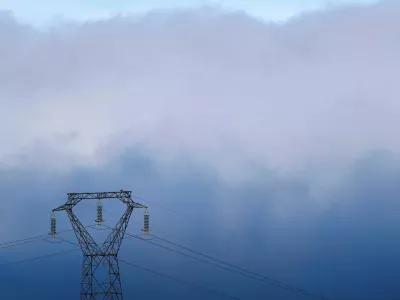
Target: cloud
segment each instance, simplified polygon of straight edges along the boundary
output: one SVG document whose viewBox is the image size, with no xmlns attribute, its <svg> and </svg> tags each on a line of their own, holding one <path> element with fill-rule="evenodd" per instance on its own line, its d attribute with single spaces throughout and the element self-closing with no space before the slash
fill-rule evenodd
<svg viewBox="0 0 400 300">
<path fill-rule="evenodd" d="M 243 14 L 222 14 L 214 10 L 185 11 L 172 14 L 154 12 L 143 18 L 116 18 L 100 22 L 61 25 L 46 34 L 19 24 L 7 13 L 0 15 L 0 135 L 2 139 L 0 178 L 1 204 L 0 215 L 0 234 L 5 241 L 43 233 L 48 227 L 49 210 L 62 203 L 66 192 L 130 189 L 150 203 L 153 227 L 163 231 L 154 231 L 189 246 L 275 278 L 336 298 L 361 299 L 394 299 L 397 287 L 395 268 L 400 246 L 394 238 L 398 227 L 397 204 L 399 170 L 398 143 L 396 137 L 399 91 L 396 82 L 399 70 L 397 29 L 399 4 L 388 2 L 374 7 L 345 9 L 301 16 L 282 26 L 263 24 Z M 212 285 L 244 298 L 249 295 L 287 299 L 280 291 L 232 280 L 224 274 L 206 270 L 196 273 L 187 263 L 155 251 L 148 252 L 136 244 L 123 249 L 151 263 L 151 268 L 183 278 L 190 275 L 194 282 Z M 225 179 L 233 172 L 246 177 L 232 184 Z M 82 215 L 83 222 L 92 220 L 95 209 Z M 175 214 L 160 208 L 157 203 L 176 210 Z M 60 228 L 65 229 L 67 220 L 59 217 Z M 216 275 L 225 280 L 211 282 Z M 79 274 L 79 266 L 70 273 Z M 385 150 L 366 154 L 375 149 Z M 277 167 L 288 166 L 289 171 Z"/>
<path fill-rule="evenodd" d="M 194 10 L 171 13 L 155 11 L 142 18 L 118 17 L 104 21 L 61 25 L 46 33 L 18 24 L 9 13 L 2 13 L 0 29 L 1 46 L 0 93 L 0 116 L 4 125 L 0 130 L 3 141 L 0 153 L 3 168 L 23 171 L 50 168 L 55 172 L 69 172 L 86 167 L 105 167 L 128 149 L 139 148 L 157 162 L 157 169 L 167 174 L 185 160 L 224 171 L 224 176 L 255 179 L 254 170 L 260 168 L 262 175 L 265 167 L 289 166 L 290 172 L 277 175 L 273 182 L 279 185 L 282 180 L 301 180 L 315 199 L 323 199 L 330 189 L 342 184 L 348 163 L 342 169 L 337 162 L 348 161 L 377 148 L 397 151 L 399 146 L 396 138 L 399 88 L 395 83 L 398 73 L 398 43 L 395 34 L 399 4 L 387 3 L 364 8 L 350 8 L 305 15 L 280 26 L 261 23 L 242 13 L 225 14 L 213 9 Z M 284 201 L 290 196 L 279 192 L 279 212 L 286 214 L 295 207 Z M 159 162 L 172 161 L 166 168 Z"/>
<path fill-rule="evenodd" d="M 207 9 L 169 13 L 156 11 L 141 18 L 117 17 L 103 21 L 54 27 L 48 34 L 17 24 L 8 14 L 2 14 L 0 29 L 1 48 L 0 53 L 0 113 L 3 124 L 1 131 L 3 142 L 0 157 L 4 163 L 17 165 L 21 154 L 36 159 L 41 152 L 45 157 L 54 156 L 53 162 L 99 162 L 127 147 L 140 144 L 152 150 L 161 160 L 179 157 L 184 154 L 217 166 L 230 166 L 249 159 L 271 166 L 292 166 L 305 161 L 334 161 L 356 157 L 377 148 L 399 151 L 397 138 L 399 88 L 396 81 L 400 71 L 398 55 L 400 45 L 396 33 L 400 5 L 388 2 L 369 7 L 344 9 L 306 15 L 281 26 L 261 23 L 242 13 L 225 14 L 213 9 Z"/>
</svg>

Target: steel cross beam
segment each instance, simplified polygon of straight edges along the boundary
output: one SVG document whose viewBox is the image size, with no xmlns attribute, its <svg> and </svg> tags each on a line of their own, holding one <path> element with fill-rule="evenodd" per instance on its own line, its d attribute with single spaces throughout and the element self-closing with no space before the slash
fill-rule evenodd
<svg viewBox="0 0 400 300">
<path fill-rule="evenodd" d="M 118 255 L 125 232 L 134 208 L 146 208 L 148 207 L 132 200 L 132 191 L 121 191 L 119 192 L 81 193 L 68 193 L 68 201 L 63 205 L 53 210 L 53 213 L 57 211 L 66 211 L 84 256 L 82 268 L 81 293 L 81 299 L 123 299 L 118 260 Z M 126 205 L 126 210 L 101 246 L 97 244 L 83 225 L 72 211 L 73 207 L 83 200 L 98 200 L 112 198 L 118 199 Z"/>
<path fill-rule="evenodd" d="M 135 208 L 147 208 L 147 206 L 143 205 L 132 200 L 132 191 L 127 191 L 122 190 L 118 192 L 101 192 L 79 193 L 68 193 L 68 201 L 64 204 L 52 210 L 55 211 L 61 211 L 71 209 L 81 201 L 84 200 L 90 200 L 111 199 L 116 198 L 128 205 L 132 205 Z"/>
</svg>

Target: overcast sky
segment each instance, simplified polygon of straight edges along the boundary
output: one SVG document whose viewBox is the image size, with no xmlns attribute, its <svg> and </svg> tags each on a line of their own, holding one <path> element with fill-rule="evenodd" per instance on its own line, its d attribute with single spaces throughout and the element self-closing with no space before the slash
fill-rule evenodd
<svg viewBox="0 0 400 300">
<path fill-rule="evenodd" d="M 298 17 L 283 25 L 265 24 L 242 12 L 227 13 L 216 8 L 206 8 L 182 11 L 153 12 L 139 19 L 121 16 L 81 25 L 65 23 L 45 33 L 20 24 L 7 12 L 2 13 L 0 60 L 2 67 L 0 73 L 1 118 L 5 125 L 0 128 L 4 143 L 0 151 L 0 161 L 7 165 L 14 165 L 25 156 L 35 157 L 32 161 L 53 167 L 74 162 L 99 163 L 129 146 L 140 145 L 154 152 L 160 160 L 169 160 L 186 155 L 219 168 L 231 168 L 251 159 L 262 165 L 277 167 L 295 167 L 301 164 L 336 163 L 353 159 L 376 149 L 400 150 L 400 142 L 396 138 L 400 106 L 398 102 L 399 45 L 395 30 L 399 25 L 398 15 L 399 3 L 390 1 L 371 6 L 339 9 Z"/>
<path fill-rule="evenodd" d="M 233 7 L 246 9 L 248 13 L 207 7 L 176 10 L 177 4 L 167 11 L 150 11 L 142 16 L 109 16 L 110 13 L 136 11 L 122 2 L 107 6 L 111 1 L 69 2 L 63 6 L 52 2 L 2 1 L 0 7 L 13 10 L 0 12 L 0 241 L 6 241 L 48 232 L 50 210 L 63 203 L 68 192 L 132 189 L 136 195 L 149 200 L 153 226 L 175 236 L 186 245 L 274 277 L 337 299 L 368 300 L 396 300 L 399 293 L 397 275 L 400 246 L 397 236 L 399 221 L 400 143 L 398 137 L 400 106 L 400 36 L 400 3 L 393 1 L 354 7 L 345 6 L 312 12 L 308 9 L 322 8 L 327 2 L 313 1 L 304 9 L 304 0 L 276 6 L 247 1 L 245 6 L 230 3 Z M 69 262 L 63 257 L 51 264 L 23 265 L 0 270 L 0 288 L 7 298 L 26 299 L 35 290 L 47 300 L 63 296 L 69 300 L 79 293 L 80 256 Z M 144 266 L 220 288 L 243 299 L 302 299 L 278 291 L 190 265 L 161 251 L 139 248 L 134 244 L 126 246 L 125 258 L 139 257 Z M 124 269 L 125 282 L 141 282 L 135 286 L 126 284 L 129 294 L 154 299 L 165 293 L 176 299 L 197 299 L 162 281 L 155 281 Z M 39 247 L 8 249 L 0 252 L 1 262 L 53 252 L 47 243 Z M 38 30 L 35 26 L 45 24 L 49 18 L 60 12 L 77 23 L 54 17 L 47 31 Z M 252 17 L 256 10 L 267 20 L 287 20 L 279 24 L 268 23 Z M 181 218 L 157 207 L 156 202 L 180 212 Z M 81 216 L 85 225 L 93 218 L 94 210 Z M 65 215 L 58 218 L 62 229 L 69 228 Z M 66 287 L 61 276 L 71 278 L 71 287 Z M 117 216 L 112 206 L 107 204 L 107 212 Z M 22 282 L 31 289 L 13 288 Z M 81 21 L 100 15 L 102 20 Z M 152 9 L 142 5 L 141 12 Z M 49 285 L 45 278 L 55 280 Z"/>
</svg>

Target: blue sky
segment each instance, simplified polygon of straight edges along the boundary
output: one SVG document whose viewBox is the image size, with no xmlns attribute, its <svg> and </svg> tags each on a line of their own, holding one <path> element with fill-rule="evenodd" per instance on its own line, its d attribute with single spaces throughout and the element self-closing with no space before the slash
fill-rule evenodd
<svg viewBox="0 0 400 300">
<path fill-rule="evenodd" d="M 396 300 L 398 294 L 397 269 L 399 258 L 400 243 L 397 237 L 399 204 L 398 200 L 400 172 L 399 156 L 386 152 L 371 154 L 355 161 L 345 178 L 346 184 L 319 197 L 318 201 L 334 201 L 326 211 L 316 209 L 312 183 L 308 183 L 302 178 L 285 178 L 272 170 L 254 171 L 250 177 L 239 185 L 228 184 L 213 171 L 193 162 L 176 163 L 165 175 L 161 175 L 154 160 L 137 149 L 130 149 L 119 158 L 100 168 L 78 168 L 62 176 L 37 168 L 29 170 L 2 170 L 0 188 L 2 195 L 11 200 L 5 215 L 3 201 L 1 223 L 13 226 L 7 233 L 2 229 L 2 242 L 46 233 L 49 228 L 48 211 L 64 202 L 68 191 L 89 191 L 118 190 L 121 186 L 131 187 L 136 195 L 143 197 L 150 209 L 153 234 L 261 274 L 333 299 L 372 300 Z M 121 246 L 120 258 L 158 272 L 224 292 L 243 300 L 273 298 L 285 300 L 305 300 L 310 298 L 239 276 L 135 239 L 126 239 Z M 0 266 L 0 285 L 4 297 L 11 299 L 72 299 L 78 297 L 82 258 L 79 252 L 8 266 Z M 122 264 L 121 273 L 125 297 L 143 297 L 156 300 L 162 295 L 176 299 L 225 299 Z M 55 244 L 40 242 L 0 250 L 0 263 L 16 261 L 75 248 L 67 243 Z M 111 227 L 122 212 L 122 204 L 117 201 L 103 201 L 106 224 Z M 75 212 L 84 224 L 91 224 L 96 212 L 95 203 L 83 202 L 76 206 Z M 132 234 L 140 233 L 143 212 L 135 210 L 127 231 Z M 57 216 L 59 230 L 71 228 L 66 215 L 60 212 Z M 276 212 L 279 203 L 294 210 L 285 216 Z M 59 237 L 76 242 L 72 232 Z M 187 169 L 179 175 L 176 169 Z M 168 211 L 162 207 L 172 208 L 174 212 Z"/>
<path fill-rule="evenodd" d="M 215 5 L 234 10 L 244 10 L 250 14 L 268 20 L 279 21 L 283 21 L 293 16 L 303 12 L 323 9 L 327 7 L 347 5 L 350 4 L 370 4 L 378 2 L 380 0 L 337 0 L 333 1 L 325 0 L 248 0 L 244 1 L 238 0 L 212 0 L 208 1 L 190 0 L 179 0 L 169 1 L 155 0 L 147 1 L 143 0 L 129 1 L 124 0 L 108 1 L 78 1 L 74 0 L 68 1 L 51 1 L 41 0 L 37 1 L 15 0 L 0 0 L 0 9 L 12 10 L 17 18 L 22 21 L 37 25 L 49 24 L 61 16 L 67 19 L 73 19 L 84 20 L 88 18 L 102 18 L 113 14 L 122 13 L 143 13 L 150 10 L 161 8 L 165 9 L 186 8 L 197 7 L 203 5 Z"/>
</svg>

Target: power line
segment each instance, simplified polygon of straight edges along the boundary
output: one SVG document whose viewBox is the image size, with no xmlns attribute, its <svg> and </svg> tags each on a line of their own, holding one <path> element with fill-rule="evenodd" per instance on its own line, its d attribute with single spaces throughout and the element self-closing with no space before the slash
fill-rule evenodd
<svg viewBox="0 0 400 300">
<path fill-rule="evenodd" d="M 1 243 L 0 242 L 0 246 L 12 244 L 25 241 L 34 239 L 38 239 L 43 238 L 49 235 L 47 235 L 47 234 L 45 235 L 40 235 L 33 237 L 17 240 Z"/>
<path fill-rule="evenodd" d="M 172 209 L 164 206 L 160 204 L 146 200 L 136 196 L 133 196 L 133 197 L 142 201 L 151 203 L 157 205 L 155 206 L 159 206 L 159 207 L 174 213 L 179 214 L 181 214 L 175 210 Z"/>
<path fill-rule="evenodd" d="M 261 281 L 263 281 L 258 278 L 250 275 L 247 275 L 241 272 L 222 266 L 219 265 L 203 259 L 199 258 L 177 250 L 161 245 L 145 239 L 141 238 L 137 236 L 131 235 L 127 233 L 128 236 L 141 240 L 161 248 L 181 255 L 198 261 L 213 266 L 217 267 L 224 270 L 239 274 L 243 276 Z"/>
<path fill-rule="evenodd" d="M 0 243 L 0 249 L 3 249 L 12 247 L 16 246 L 30 243 L 38 241 L 44 240 L 50 236 L 47 234 L 42 234 L 44 235 L 40 235 L 28 238 L 11 241 L 2 243 Z M 62 230 L 57 233 L 64 233 L 73 231 L 73 229 L 65 229 L 67 230 Z M 95 225 L 89 225 L 88 226 L 84 226 L 86 229 L 87 227 L 91 228 Z"/>
<path fill-rule="evenodd" d="M 58 237 L 58 239 L 59 239 L 70 244 L 77 246 L 79 246 L 79 244 L 74 242 L 72 242 L 68 240 L 61 238 Z"/>
<path fill-rule="evenodd" d="M 158 272 L 145 268 L 123 260 L 120 260 L 127 264 L 138 268 L 157 275 L 177 281 L 195 288 L 206 290 L 220 295 L 228 298 L 240 300 L 239 298 L 229 295 L 219 291 L 202 286 L 192 284 L 183 280 Z M 80 248 L 76 248 L 74 249 L 68 250 L 50 254 L 43 255 L 28 259 L 0 264 L 0 266 L 4 266 L 11 265 L 28 262 L 41 259 L 59 255 L 68 253 L 80 250 Z M 152 242 L 150 243 L 180 254 L 208 263 L 227 270 L 233 271 L 233 270 L 219 266 L 197 258 L 169 248 Z M 148 240 L 139 237 L 134 235 L 126 234 L 132 237 L 149 242 Z M 78 245 L 78 244 L 65 239 L 59 238 L 61 240 L 74 245 Z M 245 274 L 238 272 L 234 272 L 243 275 Z M 322 299 L 329 299 L 327 298 L 319 298 Z M 255 277 L 249 277 L 255 279 Z M 197 253 L 201 254 L 200 252 Z"/>
<path fill-rule="evenodd" d="M 329 299 L 325 297 L 320 295 L 314 294 L 302 289 L 294 287 L 279 281 L 263 275 L 247 270 L 243 268 L 223 261 L 189 248 L 163 238 L 157 236 L 152 234 L 148 234 L 151 236 L 155 238 L 175 246 L 188 251 L 209 259 L 217 262 L 221 264 L 226 265 L 235 269 L 237 269 L 243 272 L 251 274 L 257 276 L 266 280 L 273 284 L 279 285 L 281 287 L 287 288 L 293 291 L 295 291 L 303 294 L 309 296 L 311 296 L 318 299 Z"/>
<path fill-rule="evenodd" d="M 140 269 L 156 275 L 164 277 L 181 283 L 185 284 L 194 288 L 200 289 L 217 294 L 221 296 L 226 297 L 231 299 L 240 300 L 239 298 L 232 296 L 214 289 L 209 288 L 202 286 L 193 284 L 188 282 L 169 275 L 164 274 L 147 268 L 143 267 L 140 266 L 120 259 L 118 260 L 128 265 L 133 266 Z M 62 240 L 68 243 L 78 246 L 78 244 L 74 242 L 65 239 L 59 238 Z M 133 235 L 130 237 L 138 237 Z"/>
<path fill-rule="evenodd" d="M 39 256 L 33 258 L 17 261 L 4 263 L 0 264 L 0 266 L 4 266 L 17 264 L 32 261 L 37 260 L 54 256 L 76 251 L 81 249 L 80 248 L 76 248 L 74 249 L 68 250 L 54 253 L 45 255 Z"/>
<path fill-rule="evenodd" d="M 120 259 L 120 261 L 128 265 L 133 266 L 140 269 L 159 276 L 170 279 L 189 286 L 193 288 L 200 289 L 228 298 L 232 299 L 241 300 L 238 298 L 230 295 L 219 291 L 217 290 L 198 285 L 193 284 L 188 282 L 169 275 L 168 275 L 145 268 L 129 262 Z"/>
<path fill-rule="evenodd" d="M 172 276 L 161 273 L 126 261 L 124 260 L 119 260 L 126 264 L 140 269 L 159 276 L 170 279 L 189 286 L 193 288 L 200 289 L 231 299 L 240 300 L 239 298 L 232 296 L 214 289 L 209 288 L 202 286 L 190 283 Z M 28 262 L 46 258 L 59 255 L 68 253 L 80 250 L 80 248 L 77 248 L 69 250 L 48 254 L 31 258 L 18 261 L 11 262 L 5 263 L 0 264 L 0 267 Z M 80 246 L 76 243 L 62 238 L 57 238 L 63 241 L 76 246 Z M 131 235 L 131 237 L 138 238 L 140 236 L 135 236 Z M 30 242 L 29 239 L 24 239 L 29 241 L 26 241 L 23 243 Z M 35 241 L 37 240 L 32 240 Z"/>
<path fill-rule="evenodd" d="M 28 240 L 21 242 L 13 244 L 7 245 L 0 247 L 0 249 L 10 248 L 13 247 L 26 244 L 35 242 L 45 240 L 44 236 L 43 238 L 38 238 L 30 240 Z"/>
<path fill-rule="evenodd" d="M 235 273 L 243 276 L 249 278 L 254 279 L 258 281 L 272 285 L 298 293 L 302 294 L 309 297 L 322 300 L 329 300 L 329 298 L 323 296 L 317 295 L 302 289 L 297 288 L 276 280 L 270 279 L 267 277 L 262 276 L 257 274 L 256 276 L 247 274 L 245 273 L 253 273 L 242 268 L 241 267 L 239 271 L 228 267 L 222 266 L 206 260 L 188 254 L 153 242 L 130 234 L 126 232 L 126 235 L 133 237 L 164 249 L 184 256 L 207 264 L 217 267 L 221 269 Z M 226 263 L 222 264 L 230 265 Z M 216 261 L 218 259 L 213 259 Z M 203 255 L 204 257 L 207 255 Z"/>
<path fill-rule="evenodd" d="M 39 241 L 47 240 L 49 237 L 48 233 L 43 235 L 39 235 L 34 237 L 17 240 L 13 241 L 5 242 L 0 244 L 0 249 L 4 249 L 14 247 L 21 245 L 27 244 Z M 83 227 L 99 230 L 107 230 L 105 229 L 100 229 L 93 227 L 97 225 L 89 225 Z M 63 233 L 73 231 L 73 229 L 69 229 L 71 230 L 66 230 L 60 231 L 57 233 Z M 67 242 L 69 241 L 56 237 L 59 239 Z M 109 230 L 109 228 L 106 229 Z"/>
<path fill-rule="evenodd" d="M 242 275 L 246 276 L 243 272 L 253 275 L 249 277 L 273 285 L 295 292 L 302 294 L 306 296 L 311 297 L 322 300 L 329 300 L 331 299 L 321 295 L 312 293 L 306 290 L 295 287 L 290 285 L 268 277 L 245 269 L 223 261 L 212 257 L 189 248 L 156 236 L 152 234 L 148 234 L 153 237 L 185 250 L 196 254 L 219 263 L 231 267 L 242 272 L 238 272 L 218 265 L 211 264 L 224 269 L 229 270 Z M 167 250 L 172 251 L 177 253 L 200 261 L 205 262 L 205 261 L 182 253 L 155 243 L 149 241 L 149 240 L 141 239 L 143 240 L 163 248 Z M 178 212 L 169 208 L 163 207 L 162 205 L 152 202 L 155 204 L 169 211 L 179 214 Z M 135 198 L 145 201 L 144 199 L 137 197 Z M 257 276 L 259 278 L 254 278 L 253 276 Z M 207 262 L 206 263 L 210 264 L 212 263 Z"/>
<path fill-rule="evenodd" d="M 42 234 L 44 235 L 40 235 L 33 237 L 17 240 L 1 243 L 0 242 L 0 246 L 11 244 L 12 244 L 25 241 L 34 239 L 38 239 L 50 236 L 47 234 Z M 70 230 L 65 230 L 57 232 L 59 233 L 63 233 L 68 232 L 73 230 L 71 228 Z"/>
<path fill-rule="evenodd" d="M 324 300 L 329 300 L 329 298 L 315 294 L 299 288 L 294 287 L 279 281 L 256 273 L 223 261 L 176 243 L 152 234 L 148 234 L 155 238 L 200 256 L 229 267 L 225 267 L 197 257 L 192 256 L 165 246 L 155 243 L 147 239 L 142 238 L 137 235 L 126 233 L 130 237 L 138 239 L 172 252 L 176 253 L 219 268 L 253 279 L 273 285 L 317 299 Z M 40 235 L 34 237 L 23 239 L 2 243 L 0 245 L 0 249 L 7 248 L 30 243 L 45 239 L 49 235 Z M 79 250 L 79 248 L 71 250 L 60 252 L 54 254 L 46 255 L 30 259 L 14 262 L 0 264 L 0 266 L 18 263 L 20 263 L 52 256 Z M 61 238 L 57 238 L 68 243 L 75 245 L 77 244 Z M 73 230 L 65 230 L 58 232 L 61 233 L 69 232 Z M 110 226 L 104 225 L 106 228 L 112 229 Z M 87 227 L 91 227 L 94 225 L 84 226 Z"/>
</svg>

